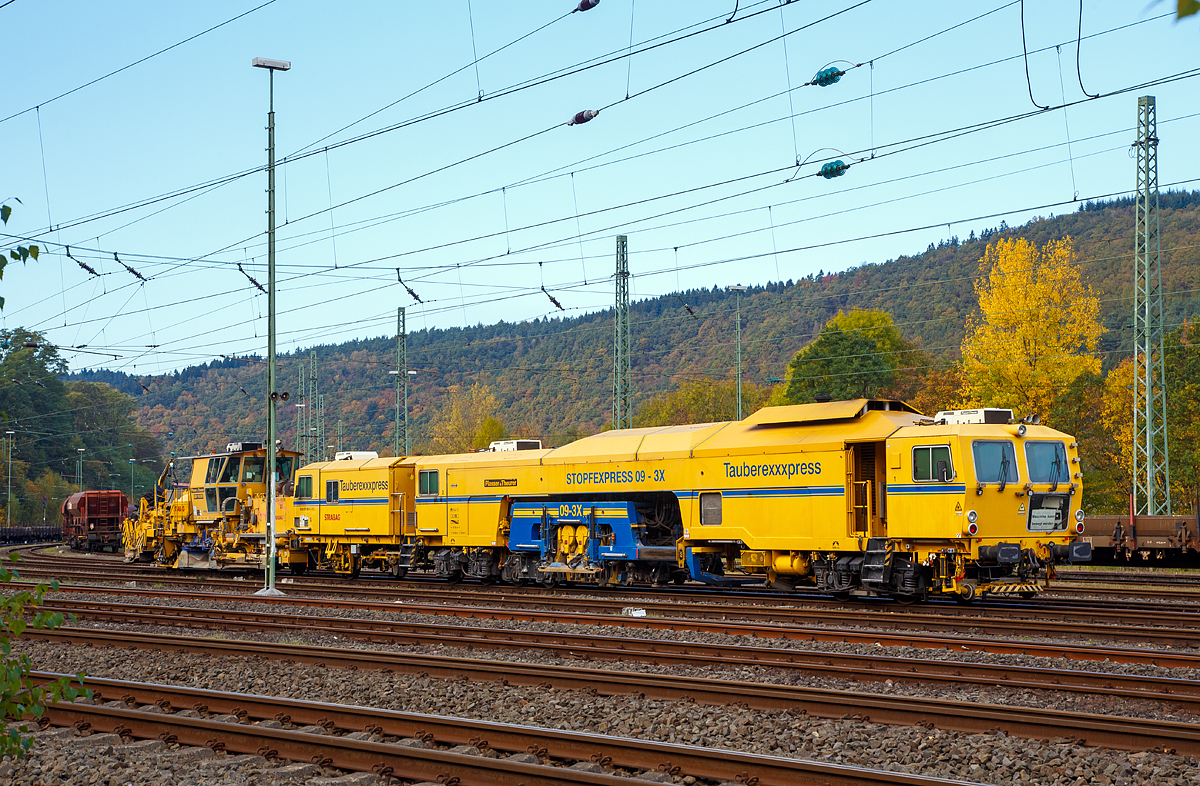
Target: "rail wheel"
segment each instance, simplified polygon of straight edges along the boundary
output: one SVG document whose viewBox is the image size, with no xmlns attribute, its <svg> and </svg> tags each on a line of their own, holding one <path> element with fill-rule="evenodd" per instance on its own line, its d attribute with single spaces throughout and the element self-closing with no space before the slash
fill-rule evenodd
<svg viewBox="0 0 1200 786">
<path fill-rule="evenodd" d="M 553 575 L 548 575 L 539 579 L 539 583 L 544 587 L 548 589 L 553 589 L 559 582 L 557 577 Z"/>
<path fill-rule="evenodd" d="M 895 601 L 901 605 L 908 606 L 914 605 L 920 598 L 918 595 L 898 594 L 892 596 Z"/>
<path fill-rule="evenodd" d="M 400 566 L 399 564 L 396 564 L 391 567 L 390 572 L 393 578 L 398 579 L 403 579 L 407 575 L 408 569 Z"/>
<path fill-rule="evenodd" d="M 306 572 L 308 567 L 307 563 L 289 563 L 288 567 L 291 574 L 296 575 L 302 575 Z"/>
<path fill-rule="evenodd" d="M 1018 596 L 1025 600 L 1031 600 L 1035 598 L 1037 594 L 1036 592 L 1020 592 Z"/>
<path fill-rule="evenodd" d="M 963 592 L 959 593 L 954 596 L 956 602 L 965 605 L 973 603 L 977 596 L 975 584 L 966 582 L 961 585 Z"/>
<path fill-rule="evenodd" d="M 452 585 L 460 583 L 463 579 L 463 575 L 462 571 L 456 571 L 446 576 L 447 583 Z"/>
<path fill-rule="evenodd" d="M 836 591 L 831 593 L 833 598 L 839 601 L 844 602 L 849 601 L 851 597 L 850 591 Z"/>
</svg>

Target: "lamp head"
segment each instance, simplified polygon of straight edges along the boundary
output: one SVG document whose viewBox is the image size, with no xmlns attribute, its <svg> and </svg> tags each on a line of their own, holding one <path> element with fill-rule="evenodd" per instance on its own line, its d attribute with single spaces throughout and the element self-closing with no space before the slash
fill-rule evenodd
<svg viewBox="0 0 1200 786">
<path fill-rule="evenodd" d="M 252 61 L 252 66 L 271 70 L 286 71 L 290 70 L 291 66 L 290 61 L 277 60 L 265 58 L 254 58 Z"/>
</svg>

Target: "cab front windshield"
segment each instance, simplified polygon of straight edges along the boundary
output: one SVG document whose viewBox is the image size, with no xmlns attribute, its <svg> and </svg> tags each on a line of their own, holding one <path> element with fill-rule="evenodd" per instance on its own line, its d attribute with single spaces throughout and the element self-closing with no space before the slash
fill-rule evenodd
<svg viewBox="0 0 1200 786">
<path fill-rule="evenodd" d="M 972 446 L 977 481 L 981 483 L 1016 483 L 1018 479 L 1015 450 L 1012 441 L 993 441 L 975 440 Z"/>
<path fill-rule="evenodd" d="M 1030 481 L 1034 483 L 1044 483 L 1055 484 L 1066 481 L 1068 472 L 1065 446 L 1060 442 L 1030 442 L 1025 445 L 1027 467 Z"/>
<path fill-rule="evenodd" d="M 263 483 L 263 472 L 265 461 L 265 457 L 247 457 L 243 464 L 243 481 L 247 483 Z"/>
</svg>

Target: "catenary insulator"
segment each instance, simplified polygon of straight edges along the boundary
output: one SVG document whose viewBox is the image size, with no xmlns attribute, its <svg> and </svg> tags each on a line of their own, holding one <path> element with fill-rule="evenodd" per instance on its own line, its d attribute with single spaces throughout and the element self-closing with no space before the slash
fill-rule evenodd
<svg viewBox="0 0 1200 786">
<path fill-rule="evenodd" d="M 595 7 L 599 4 L 600 0 L 581 0 L 577 6 L 572 12 L 586 11 Z"/>
<path fill-rule="evenodd" d="M 574 125 L 586 123 L 595 117 L 600 113 L 600 110 L 587 110 L 576 113 L 568 123 L 568 125 Z"/>
<path fill-rule="evenodd" d="M 839 160 L 827 163 L 821 166 L 820 174 L 825 178 L 830 179 L 843 175 L 850 166 Z"/>
<path fill-rule="evenodd" d="M 835 67 L 831 67 L 819 71 L 812 83 L 822 87 L 829 86 L 837 82 L 845 72 L 840 70 Z"/>
</svg>

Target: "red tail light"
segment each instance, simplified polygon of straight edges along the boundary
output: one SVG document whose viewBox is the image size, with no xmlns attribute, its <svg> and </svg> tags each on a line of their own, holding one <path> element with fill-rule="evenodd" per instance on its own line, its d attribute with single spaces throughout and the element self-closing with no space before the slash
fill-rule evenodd
<svg viewBox="0 0 1200 786">
<path fill-rule="evenodd" d="M 967 533 L 972 536 L 976 535 L 978 531 L 978 527 L 976 523 L 973 522 L 968 524 L 967 529 Z"/>
<path fill-rule="evenodd" d="M 1078 521 L 1075 525 L 1075 530 L 1077 534 L 1083 534 L 1085 530 L 1085 525 L 1083 521 Z"/>
</svg>

